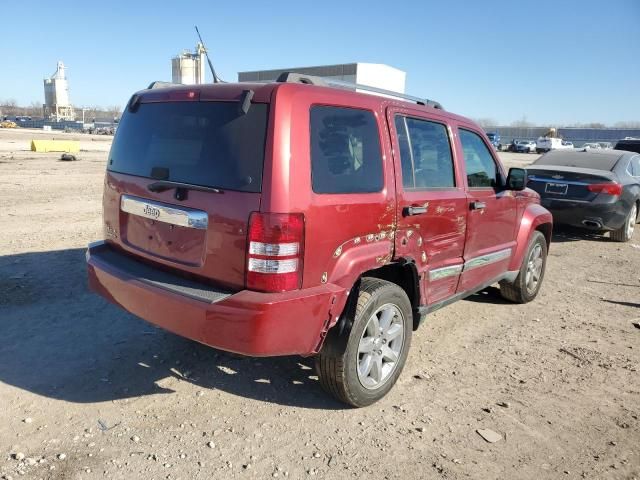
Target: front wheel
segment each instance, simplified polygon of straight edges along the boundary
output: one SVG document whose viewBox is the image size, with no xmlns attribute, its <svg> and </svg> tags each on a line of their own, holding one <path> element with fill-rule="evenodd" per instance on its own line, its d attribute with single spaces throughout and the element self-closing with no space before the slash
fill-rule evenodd
<svg viewBox="0 0 640 480">
<path fill-rule="evenodd" d="M 364 278 L 361 283 L 350 330 L 340 333 L 336 327 L 330 332 L 321 351 L 316 358 L 316 368 L 322 387 L 339 400 L 355 407 L 363 407 L 374 403 L 386 395 L 397 381 L 406 361 L 411 341 L 412 327 L 412 310 L 410 302 L 404 290 L 395 284 L 377 278 Z"/>
<path fill-rule="evenodd" d="M 545 271 L 547 256 L 547 244 L 544 235 L 538 231 L 534 231 L 525 255 L 518 275 L 513 283 L 504 281 L 500 283 L 500 293 L 504 298 L 517 303 L 526 303 L 532 301 L 537 295 L 541 286 Z"/>
<path fill-rule="evenodd" d="M 638 215 L 637 204 L 634 203 L 629 212 L 622 227 L 619 230 L 611 231 L 610 236 L 611 239 L 618 242 L 626 242 L 630 240 L 633 236 Z"/>
</svg>

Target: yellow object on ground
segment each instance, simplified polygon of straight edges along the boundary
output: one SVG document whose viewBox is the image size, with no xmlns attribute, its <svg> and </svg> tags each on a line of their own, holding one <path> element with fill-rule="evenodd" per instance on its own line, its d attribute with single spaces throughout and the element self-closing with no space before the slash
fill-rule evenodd
<svg viewBox="0 0 640 480">
<path fill-rule="evenodd" d="M 78 153 L 80 150 L 80 142 L 71 140 L 32 140 L 31 145 L 31 151 L 38 152 L 59 152 Z"/>
<path fill-rule="evenodd" d="M 4 121 L 0 122 L 0 128 L 17 128 L 17 124 L 15 122 L 6 120 L 8 121 Z"/>
</svg>

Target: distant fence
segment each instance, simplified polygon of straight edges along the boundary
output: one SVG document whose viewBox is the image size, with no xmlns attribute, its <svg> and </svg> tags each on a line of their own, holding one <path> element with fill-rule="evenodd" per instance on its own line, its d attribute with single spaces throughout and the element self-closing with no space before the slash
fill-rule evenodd
<svg viewBox="0 0 640 480">
<path fill-rule="evenodd" d="M 602 128 L 595 128 L 566 127 L 557 129 L 558 136 L 565 140 L 570 141 L 577 147 L 587 142 L 609 142 L 614 143 L 626 137 L 633 137 L 640 138 L 640 129 Z M 485 132 L 495 132 L 500 135 L 502 144 L 507 144 L 514 140 L 535 140 L 542 135 L 548 132 L 549 128 L 545 127 L 507 127 L 495 126 L 485 128 Z"/>
</svg>

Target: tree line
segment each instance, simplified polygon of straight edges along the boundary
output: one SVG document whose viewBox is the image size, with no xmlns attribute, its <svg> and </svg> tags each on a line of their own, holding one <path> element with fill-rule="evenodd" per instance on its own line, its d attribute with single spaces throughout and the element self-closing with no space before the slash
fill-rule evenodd
<svg viewBox="0 0 640 480">
<path fill-rule="evenodd" d="M 617 128 L 636 129 L 640 128 L 640 121 L 620 121 L 610 125 L 599 122 L 592 122 L 582 123 L 578 122 L 569 124 L 556 125 L 560 127 L 593 128 L 597 128 L 601 129 L 606 128 Z M 495 119 L 489 118 L 479 118 L 475 119 L 476 123 L 485 128 L 498 126 L 524 128 L 530 128 L 543 126 L 545 127 L 548 125 L 542 125 L 536 124 L 527 120 L 526 117 L 521 117 L 523 118 L 501 126 Z"/>
<path fill-rule="evenodd" d="M 2 117 L 25 116 L 36 118 L 42 118 L 43 114 L 43 104 L 33 100 L 28 106 L 19 106 L 14 98 L 5 100 L 0 100 L 0 113 Z M 85 109 L 85 121 L 89 122 L 93 119 L 109 119 L 120 118 L 122 111 L 121 107 L 115 105 L 108 107 L 93 106 L 85 107 L 74 106 L 77 120 L 82 120 L 82 110 Z"/>
</svg>

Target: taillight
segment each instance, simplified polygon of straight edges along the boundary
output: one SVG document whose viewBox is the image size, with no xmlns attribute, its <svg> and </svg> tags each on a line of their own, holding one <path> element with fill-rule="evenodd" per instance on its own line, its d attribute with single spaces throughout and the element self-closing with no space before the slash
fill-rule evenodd
<svg viewBox="0 0 640 480">
<path fill-rule="evenodd" d="M 304 214 L 261 213 L 255 212 L 250 215 L 248 239 L 247 270 L 246 285 L 248 289 L 269 292 L 280 292 L 301 288 L 304 235 Z"/>
<path fill-rule="evenodd" d="M 602 193 L 614 196 L 618 196 L 622 194 L 622 185 L 618 183 L 598 183 L 592 184 L 587 185 L 587 189 L 591 192 L 598 193 Z"/>
</svg>

